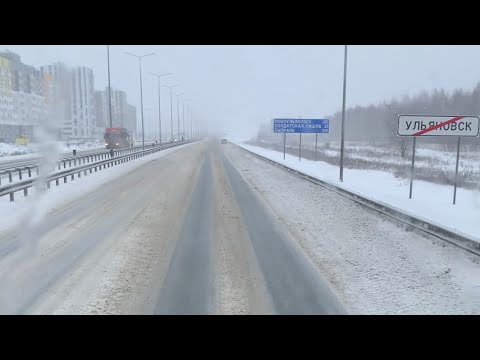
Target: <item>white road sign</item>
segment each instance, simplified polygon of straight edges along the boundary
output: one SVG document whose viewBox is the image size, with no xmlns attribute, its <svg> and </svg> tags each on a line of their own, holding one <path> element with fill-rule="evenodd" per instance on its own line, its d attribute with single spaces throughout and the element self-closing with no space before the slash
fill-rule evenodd
<svg viewBox="0 0 480 360">
<path fill-rule="evenodd" d="M 480 118 L 477 116 L 440 116 L 418 115 L 400 115 L 398 118 L 398 136 L 449 136 L 472 137 L 477 137 L 479 134 L 479 128 Z"/>
</svg>

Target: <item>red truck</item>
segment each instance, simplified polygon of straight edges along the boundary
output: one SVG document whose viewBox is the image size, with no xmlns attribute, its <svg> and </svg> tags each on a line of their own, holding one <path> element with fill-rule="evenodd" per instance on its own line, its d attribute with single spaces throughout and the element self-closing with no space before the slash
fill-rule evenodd
<svg viewBox="0 0 480 360">
<path fill-rule="evenodd" d="M 105 143 L 107 149 L 111 149 L 126 148 L 133 146 L 133 141 L 127 129 L 125 128 L 106 128 L 106 131 L 104 135 Z"/>
</svg>

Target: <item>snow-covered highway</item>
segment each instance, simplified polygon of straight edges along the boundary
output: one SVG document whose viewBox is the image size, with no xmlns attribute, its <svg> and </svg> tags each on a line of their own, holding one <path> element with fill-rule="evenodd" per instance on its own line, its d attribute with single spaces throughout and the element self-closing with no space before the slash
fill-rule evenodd
<svg viewBox="0 0 480 360">
<path fill-rule="evenodd" d="M 0 227 L 0 313 L 51 314 L 445 314 L 480 314 L 480 266 L 477 258 L 456 248 L 427 238 L 415 232 L 407 232 L 380 215 L 332 192 L 306 181 L 261 160 L 232 144 L 222 144 L 217 140 L 205 140 L 156 153 L 65 185 L 69 195 L 53 190 L 40 199 L 26 198 L 14 204 L 2 203 L 2 214 L 17 209 L 21 215 L 9 219 L 17 223 L 15 227 Z M 37 200 L 35 212 L 27 211 L 24 205 Z M 3 251 L 13 243 L 15 251 Z"/>
</svg>

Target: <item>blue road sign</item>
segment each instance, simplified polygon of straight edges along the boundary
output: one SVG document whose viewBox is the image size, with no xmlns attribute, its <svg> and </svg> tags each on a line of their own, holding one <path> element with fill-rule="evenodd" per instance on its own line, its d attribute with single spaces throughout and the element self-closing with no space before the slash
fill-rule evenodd
<svg viewBox="0 0 480 360">
<path fill-rule="evenodd" d="M 274 119 L 274 133 L 329 133 L 329 119 Z"/>
</svg>

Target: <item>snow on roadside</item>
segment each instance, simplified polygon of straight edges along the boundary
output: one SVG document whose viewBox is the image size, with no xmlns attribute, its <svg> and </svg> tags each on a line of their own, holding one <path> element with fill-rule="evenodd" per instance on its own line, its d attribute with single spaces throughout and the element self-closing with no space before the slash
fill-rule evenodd
<svg viewBox="0 0 480 360">
<path fill-rule="evenodd" d="M 261 160 L 232 148 L 226 150 L 234 164 L 243 170 L 242 174 L 258 191 L 281 220 L 285 222 L 293 236 L 305 250 L 318 267 L 321 273 L 333 286 L 350 313 L 357 314 L 480 314 L 480 265 L 477 257 L 437 240 L 427 238 L 415 232 L 409 232 L 389 221 L 384 217 L 366 210 L 361 206 L 342 196 L 300 179 L 276 167 L 267 165 Z"/>
<path fill-rule="evenodd" d="M 29 154 L 34 152 L 34 149 L 28 146 L 12 144 L 2 143 L 0 143 L 0 157 L 9 156 L 15 156 Z"/>
<path fill-rule="evenodd" d="M 166 156 L 187 146 L 192 145 L 196 143 L 190 143 L 158 152 L 132 161 L 101 170 L 96 173 L 89 174 L 86 176 L 83 175 L 79 180 L 76 176 L 74 182 L 69 179 L 65 185 L 62 180 L 57 188 L 54 182 L 51 185 L 51 189 L 47 191 L 46 196 L 40 197 L 41 204 L 35 204 L 36 208 L 41 210 L 34 215 L 39 222 L 48 212 L 82 196 L 96 188 L 149 162 Z M 9 202 L 9 196 L 0 197 L 0 232 L 4 232 L 16 227 L 28 212 L 37 198 L 34 195 L 36 190 L 29 188 L 29 196 L 24 197 L 21 191 L 16 193 L 14 202 Z"/>
<path fill-rule="evenodd" d="M 350 191 L 355 192 L 370 199 L 388 204 L 405 212 L 456 232 L 464 234 L 480 243 L 480 191 L 457 189 L 456 205 L 452 205 L 453 193 L 453 187 L 416 180 L 413 185 L 413 194 L 412 199 L 408 199 L 409 191 L 409 180 L 395 178 L 392 174 L 375 170 L 344 169 L 344 183 L 339 182 L 339 168 L 324 162 L 304 159 L 299 161 L 298 157 L 287 154 L 283 161 L 283 153 L 235 141 L 233 142 L 241 147 L 297 170 Z"/>
<path fill-rule="evenodd" d="M 0 158 L 2 158 L 2 161 L 7 160 L 13 159 L 20 160 L 30 157 L 24 155 L 29 155 L 34 157 L 39 155 L 37 153 L 37 148 L 39 144 L 33 143 L 26 145 L 19 145 L 7 143 L 0 143 Z M 105 147 L 103 141 L 84 141 L 78 142 L 57 142 L 59 148 L 61 152 L 70 152 L 75 149 L 76 150 L 87 150 L 104 149 Z M 23 158 L 19 157 L 23 155 Z"/>
</svg>

